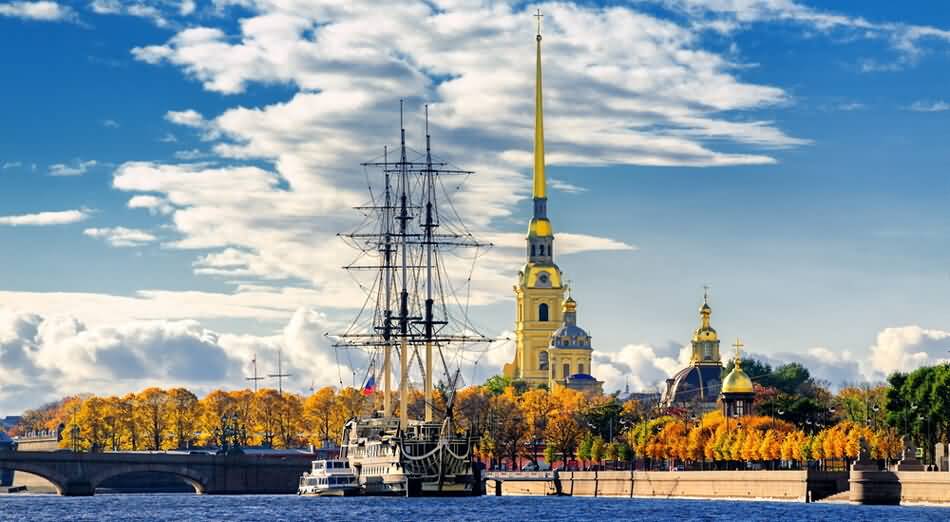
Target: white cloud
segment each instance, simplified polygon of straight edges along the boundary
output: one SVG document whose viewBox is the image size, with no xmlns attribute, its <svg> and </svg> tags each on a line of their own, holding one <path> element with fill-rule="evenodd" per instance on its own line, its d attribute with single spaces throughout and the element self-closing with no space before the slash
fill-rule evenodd
<svg viewBox="0 0 950 522">
<path fill-rule="evenodd" d="M 106 119 L 101 122 L 104 127 L 111 128 L 119 128 L 120 124 L 115 120 L 111 119 Z"/>
<path fill-rule="evenodd" d="M 39 226 L 58 225 L 75 223 L 85 220 L 88 216 L 88 211 L 84 210 L 69 210 L 65 211 L 52 211 L 18 215 L 6 216 L 0 216 L 0 225 L 21 226 Z"/>
<path fill-rule="evenodd" d="M 93 12 L 100 15 L 124 15 L 141 18 L 148 19 L 158 27 L 165 28 L 169 27 L 171 23 L 165 15 L 160 7 L 165 7 L 166 1 L 159 2 L 154 5 L 150 5 L 150 0 L 137 0 L 134 2 L 123 2 L 119 0 L 94 0 L 90 3 L 90 7 Z M 190 12 L 180 14 L 190 14 Z"/>
<path fill-rule="evenodd" d="M 71 164 L 54 164 L 49 167 L 49 174 L 52 176 L 79 176 L 85 174 L 90 169 L 94 167 L 99 163 L 95 160 L 89 160 L 85 161 L 77 159 Z"/>
<path fill-rule="evenodd" d="M 942 100 L 936 101 L 924 101 L 916 101 L 908 107 L 909 110 L 917 112 L 942 112 L 950 110 L 950 103 Z"/>
<path fill-rule="evenodd" d="M 592 363 L 592 375 L 604 382 L 604 388 L 606 392 L 625 389 L 628 384 L 632 391 L 649 392 L 659 392 L 665 385 L 665 380 L 687 365 L 689 358 L 689 348 L 670 344 L 664 351 L 648 345 L 638 344 L 631 344 L 623 347 L 618 351 L 604 351 L 595 347 Z"/>
<path fill-rule="evenodd" d="M 339 385 L 342 377 L 345 385 L 350 385 L 353 373 L 348 365 L 365 369 L 367 359 L 362 353 L 338 354 L 330 345 L 323 332 L 335 326 L 314 310 L 298 309 L 279 335 L 257 336 L 222 334 L 210 330 L 193 321 L 135 321 L 90 325 L 70 315 L 45 315 L 0 308 L 0 413 L 13 414 L 65 395 L 78 393 L 121 394 L 151 386 L 169 387 L 184 386 L 202 394 L 216 388 L 233 389 L 246 387 L 245 375 L 250 375 L 250 359 L 256 355 L 260 374 L 276 371 L 277 349 L 283 349 L 283 369 L 293 375 L 283 383 L 286 390 L 303 391 L 312 381 L 316 386 Z M 31 393 L 8 393 L 25 388 Z"/>
<path fill-rule="evenodd" d="M 137 209 L 146 209 L 152 214 L 169 214 L 174 211 L 174 207 L 166 200 L 155 196 L 145 195 L 138 195 L 131 198 L 127 204 L 128 208 Z"/>
<path fill-rule="evenodd" d="M 189 160 L 187 161 L 199 159 L 208 155 L 199 149 L 190 149 L 188 150 L 181 150 L 174 153 L 174 158 L 181 160 Z"/>
<path fill-rule="evenodd" d="M 170 133 L 166 133 L 160 138 L 159 139 L 160 142 L 165 143 L 175 143 L 178 141 L 176 136 L 174 134 Z"/>
<path fill-rule="evenodd" d="M 13 17 L 27 20 L 42 21 L 70 21 L 76 19 L 76 15 L 72 8 L 65 6 L 53 1 L 16 1 L 10 2 L 0 3 L 0 17 Z"/>
<path fill-rule="evenodd" d="M 21 167 L 23 165 L 22 162 L 16 161 L 12 162 L 4 162 L 0 168 L 0 169 L 4 170 L 9 169 Z"/>
<path fill-rule="evenodd" d="M 697 23 L 697 27 L 706 28 L 722 32 L 732 32 L 743 26 L 755 23 L 794 23 L 825 33 L 842 31 L 852 38 L 883 40 L 889 43 L 899 54 L 897 61 L 891 64 L 880 64 L 870 60 L 862 68 L 866 71 L 885 71 L 896 70 L 912 63 L 924 52 L 922 45 L 926 42 L 950 43 L 950 30 L 934 27 L 892 22 L 875 22 L 864 18 L 816 9 L 792 0 L 644 0 L 688 15 Z"/>
<path fill-rule="evenodd" d="M 876 343 L 870 347 L 870 365 L 868 372 L 881 378 L 896 371 L 907 372 L 922 366 L 931 365 L 948 360 L 948 351 L 950 351 L 950 332 L 939 330 L 927 329 L 914 325 L 910 326 L 888 328 L 880 332 L 877 336 Z"/>
<path fill-rule="evenodd" d="M 571 194 L 579 194 L 587 191 L 588 189 L 583 187 L 571 184 L 557 179 L 552 178 L 548 180 L 549 186 L 553 189 L 564 193 Z"/>
<path fill-rule="evenodd" d="M 88 228 L 83 231 L 84 235 L 95 238 L 104 240 L 114 247 L 136 247 L 145 244 L 157 241 L 155 236 L 145 231 L 136 229 L 131 229 L 123 227 L 114 227 L 112 228 Z"/>
</svg>

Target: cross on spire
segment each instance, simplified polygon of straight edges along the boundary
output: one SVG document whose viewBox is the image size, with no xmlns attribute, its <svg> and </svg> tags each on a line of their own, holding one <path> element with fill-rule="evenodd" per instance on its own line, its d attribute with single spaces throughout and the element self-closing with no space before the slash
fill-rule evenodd
<svg viewBox="0 0 950 522">
<path fill-rule="evenodd" d="M 708 284 L 703 286 L 704 290 L 704 304 L 708 304 L 708 294 L 710 287 Z"/>
<path fill-rule="evenodd" d="M 245 380 L 253 382 L 253 387 L 256 394 L 258 386 L 258 381 L 265 379 L 266 377 L 262 376 L 258 376 L 257 367 L 256 352 L 251 360 L 253 371 L 253 375 L 250 377 L 246 377 Z"/>
<path fill-rule="evenodd" d="M 541 28 L 542 20 L 544 15 L 541 12 L 538 8 L 536 14 L 532 15 L 537 19 L 537 34 L 539 38 L 541 34 Z"/>
</svg>

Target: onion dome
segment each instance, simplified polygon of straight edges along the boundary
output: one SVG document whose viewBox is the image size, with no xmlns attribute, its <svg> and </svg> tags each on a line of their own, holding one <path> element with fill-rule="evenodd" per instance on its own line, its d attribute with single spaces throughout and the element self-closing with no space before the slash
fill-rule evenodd
<svg viewBox="0 0 950 522">
<path fill-rule="evenodd" d="M 580 348 L 591 349 L 591 337 L 586 331 L 577 325 L 576 316 L 577 303 L 570 295 L 565 301 L 563 305 L 563 317 L 564 321 L 563 325 L 552 333 L 551 344 L 551 348 Z"/>
<path fill-rule="evenodd" d="M 733 393 L 754 393 L 753 383 L 750 377 L 742 370 L 739 349 L 743 345 L 737 338 L 736 347 L 736 355 L 734 367 L 723 381 L 722 388 L 722 393 L 726 394 Z"/>
</svg>

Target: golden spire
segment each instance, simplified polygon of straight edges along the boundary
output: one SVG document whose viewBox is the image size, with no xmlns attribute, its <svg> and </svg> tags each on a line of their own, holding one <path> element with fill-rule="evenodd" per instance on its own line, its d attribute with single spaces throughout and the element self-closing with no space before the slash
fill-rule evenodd
<svg viewBox="0 0 950 522">
<path fill-rule="evenodd" d="M 546 198 L 546 192 L 544 166 L 544 140 L 542 94 L 541 39 L 541 21 L 543 16 L 538 8 L 537 14 L 533 15 L 537 18 L 538 27 L 536 39 L 537 43 L 536 70 L 535 115 L 534 173 L 533 184 L 533 198 Z"/>
<path fill-rule="evenodd" d="M 736 354 L 735 359 L 735 367 L 741 367 L 741 358 L 740 349 L 745 346 L 741 342 L 738 337 L 734 345 Z"/>
</svg>

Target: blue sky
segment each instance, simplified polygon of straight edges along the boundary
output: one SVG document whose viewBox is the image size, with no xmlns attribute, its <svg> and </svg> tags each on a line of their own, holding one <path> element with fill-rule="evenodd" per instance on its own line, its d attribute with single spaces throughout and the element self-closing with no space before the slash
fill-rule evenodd
<svg viewBox="0 0 950 522">
<path fill-rule="evenodd" d="M 337 382 L 336 360 L 321 335 L 342 323 L 356 299 L 337 269 L 347 254 L 331 237 L 351 224 L 343 209 L 359 200 L 363 173 L 355 165 L 396 140 L 398 98 L 409 98 L 411 140 L 422 100 L 432 103 L 436 142 L 445 158 L 480 172 L 471 184 L 478 198 L 462 201 L 477 229 L 500 245 L 486 263 L 475 316 L 488 335 L 512 329 L 511 287 L 521 261 L 517 244 L 528 220 L 534 4 L 398 3 L 385 14 L 356 2 L 346 9 L 311 2 L 142 0 L 98 2 L 0 2 L 4 111 L 0 131 L 0 263 L 0 391 L 34 390 L 36 398 L 0 401 L 0 413 L 94 386 L 135 390 L 143 382 L 238 386 L 255 351 L 266 364 L 279 346 L 287 352 L 299 386 Z M 946 167 L 950 109 L 950 9 L 931 2 L 656 1 L 546 5 L 544 52 L 549 176 L 561 184 L 550 192 L 549 214 L 572 253 L 557 258 L 580 303 L 579 322 L 594 335 L 599 375 L 611 386 L 649 388 L 680 364 L 680 347 L 689 340 L 704 285 L 710 285 L 715 325 L 725 339 L 741 336 L 750 351 L 774 361 L 801 360 L 831 383 L 880 379 L 885 373 L 943 359 L 950 348 L 946 311 L 950 285 Z M 171 353 L 216 367 L 204 375 L 181 374 L 179 364 L 141 364 Z M 510 356 L 504 343 L 482 360 L 482 377 Z"/>
</svg>

